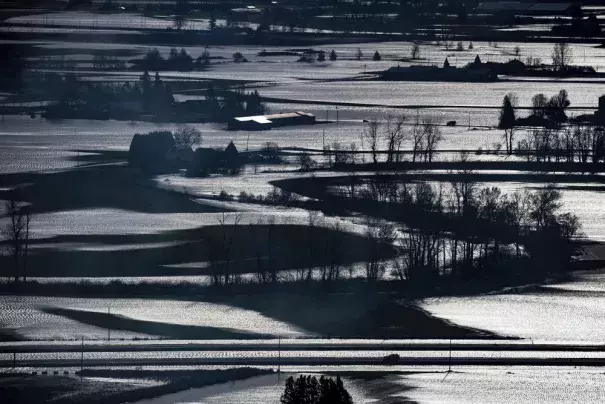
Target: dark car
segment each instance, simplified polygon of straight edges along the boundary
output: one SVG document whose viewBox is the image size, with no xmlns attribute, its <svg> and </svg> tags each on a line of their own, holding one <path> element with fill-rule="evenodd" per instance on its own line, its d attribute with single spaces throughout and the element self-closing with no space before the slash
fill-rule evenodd
<svg viewBox="0 0 605 404">
<path fill-rule="evenodd" d="M 397 354 L 391 354 L 384 357 L 383 356 L 382 363 L 384 365 L 394 365 L 398 364 L 400 360 L 400 356 Z"/>
</svg>

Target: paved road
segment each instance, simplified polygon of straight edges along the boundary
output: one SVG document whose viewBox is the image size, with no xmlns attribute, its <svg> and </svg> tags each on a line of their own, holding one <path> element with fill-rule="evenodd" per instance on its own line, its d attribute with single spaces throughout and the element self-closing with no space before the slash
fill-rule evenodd
<svg viewBox="0 0 605 404">
<path fill-rule="evenodd" d="M 49 367 L 168 366 L 200 366 L 209 365 L 232 366 L 346 366 L 362 365 L 369 366 L 401 365 L 406 366 L 447 366 L 451 365 L 504 366 L 605 366 L 605 345 L 557 344 L 543 343 L 533 344 L 529 341 L 508 340 L 500 341 L 451 341 L 335 340 L 261 340 L 257 341 L 161 341 L 61 342 L 25 342 L 0 344 L 0 368 Z M 399 356 L 398 360 L 385 362 L 384 357 L 393 353 Z"/>
<path fill-rule="evenodd" d="M 530 340 L 395 340 L 312 339 L 273 339 L 269 340 L 217 340 L 195 341 L 169 340 L 149 340 L 133 341 L 123 340 L 101 341 L 32 341 L 0 343 L 0 354 L 58 352 L 134 352 L 173 351 L 389 351 L 492 351 L 496 352 L 509 351 L 581 352 L 605 352 L 605 344 L 554 343 L 534 342 Z"/>
</svg>

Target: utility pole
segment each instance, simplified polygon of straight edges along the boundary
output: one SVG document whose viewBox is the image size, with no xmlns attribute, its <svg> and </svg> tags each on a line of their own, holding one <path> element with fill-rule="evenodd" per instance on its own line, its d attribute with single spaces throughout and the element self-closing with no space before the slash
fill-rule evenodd
<svg viewBox="0 0 605 404">
<path fill-rule="evenodd" d="M 280 376 L 281 356 L 281 336 L 278 336 L 278 381 Z"/>
<path fill-rule="evenodd" d="M 84 348 L 83 335 L 81 338 L 81 373 L 83 369 L 84 355 Z"/>
<path fill-rule="evenodd" d="M 449 360 L 448 373 L 452 372 L 451 371 L 452 353 L 452 342 L 450 338 L 449 345 L 450 345 L 449 350 Z"/>
<path fill-rule="evenodd" d="M 336 108 L 336 117 L 337 121 L 335 122 L 339 123 L 339 110 L 337 105 Z"/>
<path fill-rule="evenodd" d="M 109 319 L 110 315 L 110 306 L 108 306 L 108 330 L 107 328 L 108 336 L 108 341 L 110 341 L 110 317 Z"/>
<path fill-rule="evenodd" d="M 322 145 L 325 150 L 325 128 L 323 131 L 323 141 Z"/>
</svg>

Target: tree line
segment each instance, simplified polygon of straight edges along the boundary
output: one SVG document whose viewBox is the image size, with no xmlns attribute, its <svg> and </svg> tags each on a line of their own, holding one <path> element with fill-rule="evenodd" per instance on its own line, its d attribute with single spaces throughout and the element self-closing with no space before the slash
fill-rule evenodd
<svg viewBox="0 0 605 404">
<path fill-rule="evenodd" d="M 190 71 L 197 68 L 202 68 L 206 66 L 210 63 L 210 53 L 206 48 L 201 55 L 194 60 L 183 47 L 178 51 L 176 47 L 172 47 L 167 58 L 163 57 L 157 48 L 149 49 L 143 57 L 143 59 L 131 61 L 136 65 L 138 65 L 142 70 L 159 71 L 167 70 L 180 71 Z"/>
<path fill-rule="evenodd" d="M 518 118 L 515 110 L 518 105 L 518 97 L 513 93 L 506 94 L 503 99 L 499 115 L 498 128 L 504 130 L 504 139 L 507 153 L 512 155 L 513 151 L 515 128 L 518 126 L 540 126 L 550 128 L 560 128 L 564 123 L 568 121 L 566 110 L 570 105 L 568 94 L 566 90 L 562 89 L 556 94 L 548 98 L 543 94 L 537 94 L 532 97 L 532 114 L 526 118 Z"/>
<path fill-rule="evenodd" d="M 4 268 L 3 275 L 8 279 L 12 279 L 15 285 L 21 281 L 25 282 L 27 279 L 27 261 L 29 249 L 30 237 L 30 227 L 32 216 L 32 210 L 29 204 L 19 201 L 18 190 L 10 190 L 8 198 L 4 203 L 4 214 L 7 219 L 7 223 L 2 228 L 0 233 L 3 237 L 0 247 L 0 254 L 7 253 L 12 262 L 12 268 L 8 267 Z"/>
<path fill-rule="evenodd" d="M 64 118 L 87 117 L 101 119 L 117 113 L 118 103 L 137 102 L 141 104 L 141 111 L 157 115 L 166 116 L 171 115 L 175 101 L 170 84 L 164 83 L 157 71 L 153 80 L 146 70 L 135 83 L 95 83 L 80 80 L 75 74 L 67 74 L 63 76 L 56 74 L 43 75 L 39 81 L 39 89 L 58 101 L 48 106 L 44 115 L 49 118 Z"/>
<path fill-rule="evenodd" d="M 531 115 L 526 118 L 517 118 L 515 108 L 518 103 L 516 95 L 512 93 L 505 95 L 500 113 L 498 127 L 504 130 L 504 138 L 508 154 L 517 154 L 526 156 L 528 161 L 544 162 L 587 163 L 600 163 L 605 161 L 605 130 L 603 126 L 584 123 L 579 120 L 569 120 L 566 111 L 570 104 L 567 92 L 561 89 L 558 94 L 548 97 L 542 93 L 536 94 L 532 97 Z M 524 138 L 514 141 L 516 127 L 527 123 L 529 127 Z"/>
<path fill-rule="evenodd" d="M 601 126 L 594 126 L 578 124 L 573 124 L 565 128 L 533 128 L 528 131 L 526 137 L 518 142 L 515 153 L 526 156 L 528 161 L 545 162 L 556 162 L 592 164 L 605 163 L 605 129 Z"/>
<path fill-rule="evenodd" d="M 225 121 L 233 117 L 251 115 L 262 115 L 266 113 L 267 109 L 266 105 L 262 100 L 257 90 L 248 93 L 243 86 L 234 89 L 218 91 L 209 83 L 206 93 L 206 107 L 210 116 L 219 121 Z"/>
<path fill-rule="evenodd" d="M 402 280 L 419 281 L 429 284 L 443 275 L 471 278 L 493 274 L 486 270 L 500 267 L 511 258 L 527 260 L 530 270 L 539 273 L 564 269 L 573 254 L 573 241 L 580 233 L 581 226 L 577 217 L 573 214 L 560 212 L 562 193 L 552 185 L 534 192 L 525 191 L 505 194 L 497 187 L 480 188 L 477 183 L 464 177 L 465 173 L 460 173 L 463 178 L 454 179 L 447 184 L 432 185 L 424 182 L 413 184 L 395 181 L 387 175 L 376 175 L 364 184 L 348 187 L 341 187 L 340 197 L 356 201 L 350 208 L 360 210 L 369 215 L 380 216 L 384 213 L 392 222 L 375 219 L 367 227 L 373 229 L 367 236 L 387 243 L 394 240 L 400 246 L 400 254 L 396 260 L 393 273 Z M 386 268 L 380 268 L 377 263 L 368 279 L 380 280 Z M 400 231 L 401 237 L 394 236 L 396 230 Z"/>
<path fill-rule="evenodd" d="M 413 123 L 410 130 L 406 130 L 405 125 L 407 118 L 405 115 L 387 115 L 384 119 L 380 120 L 375 118 L 368 122 L 361 139 L 366 143 L 370 151 L 373 163 L 378 164 L 379 150 L 381 143 L 386 145 L 386 162 L 389 163 L 401 162 L 403 157 L 400 152 L 404 142 L 410 141 L 412 150 L 412 162 L 419 161 L 432 162 L 436 152 L 438 144 L 443 140 L 443 134 L 435 119 L 431 117 L 420 120 L 418 115 Z"/>
</svg>

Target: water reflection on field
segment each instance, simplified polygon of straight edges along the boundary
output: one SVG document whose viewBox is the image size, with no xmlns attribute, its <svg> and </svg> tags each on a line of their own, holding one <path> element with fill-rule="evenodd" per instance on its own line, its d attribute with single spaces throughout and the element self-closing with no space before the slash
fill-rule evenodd
<svg viewBox="0 0 605 404">
<path fill-rule="evenodd" d="M 593 369 L 547 368 L 490 368 L 472 368 L 456 369 L 447 376 L 443 373 L 423 373 L 411 374 L 401 378 L 400 383 L 413 388 L 404 393 L 411 399 L 424 404 L 481 404 L 512 403 L 531 404 L 600 403 L 605 399 L 605 377 L 602 368 Z"/>
<path fill-rule="evenodd" d="M 605 338 L 605 294 L 602 287 L 603 274 L 578 274 L 575 281 L 552 285 L 539 292 L 516 293 L 461 297 L 448 297 L 425 299 L 421 306 L 437 317 L 444 318 L 457 324 L 491 331 L 499 334 L 544 340 L 559 341 L 579 341 L 601 343 Z"/>
</svg>

